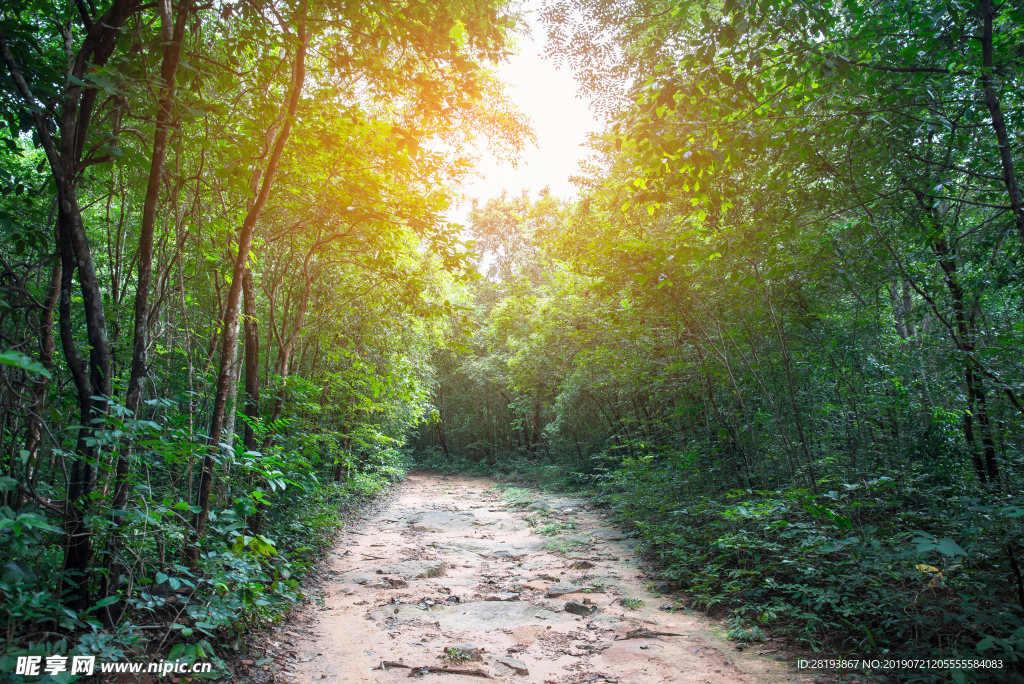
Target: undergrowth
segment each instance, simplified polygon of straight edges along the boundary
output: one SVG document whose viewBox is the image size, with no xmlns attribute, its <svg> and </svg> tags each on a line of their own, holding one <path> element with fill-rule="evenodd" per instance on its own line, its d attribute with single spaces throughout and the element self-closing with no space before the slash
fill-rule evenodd
<svg viewBox="0 0 1024 684">
<path fill-rule="evenodd" d="M 1024 501 L 1019 497 L 987 500 L 954 494 L 928 504 L 899 495 L 905 484 L 886 477 L 872 478 L 816 495 L 802 488 L 785 491 L 734 490 L 715 496 L 687 496 L 684 481 L 671 471 L 621 469 L 600 481 L 600 498 L 613 507 L 620 522 L 633 522 L 663 563 L 662 574 L 686 592 L 696 607 L 729 618 L 733 638 L 751 640 L 765 628 L 790 636 L 812 650 L 850 654 L 929 658 L 966 657 L 1003 660 L 1004 670 L 957 670 L 948 675 L 959 681 L 1018 678 L 1024 663 L 1024 625 L 1019 607 L 1012 604 L 1015 578 L 1009 553 L 1019 537 Z M 936 671 L 908 670 L 898 674 L 907 681 L 927 681 L 943 675 Z"/>
<path fill-rule="evenodd" d="M 294 604 L 304 598 L 300 582 L 335 537 L 351 511 L 405 475 L 396 458 L 387 457 L 366 465 L 339 483 L 297 473 L 273 486 L 283 490 L 271 506 L 257 508 L 258 500 L 245 495 L 210 511 L 208 540 L 194 568 L 176 554 L 185 540 L 177 520 L 193 508 L 170 500 L 152 502 L 148 516 L 124 534 L 146 535 L 155 548 L 144 567 L 134 569 L 140 580 L 125 590 L 127 612 L 116 631 L 105 630 L 93 611 L 81 614 L 64 607 L 54 596 L 59 570 L 46 536 L 57 533 L 42 518 L 0 507 L 0 547 L 7 548 L 9 557 L 0 580 L 0 623 L 4 628 L 0 658 L 0 681 L 20 682 L 38 680 L 14 674 L 18 655 L 56 656 L 93 655 L 98 663 L 161 655 L 190 662 L 207 657 L 214 667 L 208 678 L 232 678 L 227 660 L 246 652 L 245 635 L 279 621 Z M 55 684 L 81 679 L 64 672 L 37 679 Z M 251 532 L 255 516 L 262 516 L 258 524 L 267 534 Z"/>
</svg>

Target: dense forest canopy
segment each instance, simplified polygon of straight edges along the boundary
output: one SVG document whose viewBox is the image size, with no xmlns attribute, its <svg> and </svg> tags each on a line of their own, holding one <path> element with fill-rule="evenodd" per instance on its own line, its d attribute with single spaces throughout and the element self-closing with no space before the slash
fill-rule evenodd
<svg viewBox="0 0 1024 684">
<path fill-rule="evenodd" d="M 465 227 L 447 221 L 481 141 L 512 159 L 531 136 L 492 68 L 513 48 L 522 9 L 489 0 L 338 4 L 328 1 L 171 2 L 11 0 L 0 11 L 0 364 L 2 675 L 18 654 L 87 653 L 109 660 L 144 651 L 217 658 L 301 595 L 299 580 L 338 527 L 344 507 L 416 466 L 510 475 L 553 487 L 587 490 L 611 506 L 698 606 L 728 617 L 732 638 L 755 642 L 771 629 L 814 649 L 843 653 L 999 657 L 1003 670 L 913 671 L 908 677 L 969 681 L 1020 677 L 1024 664 L 1024 499 L 1020 494 L 1024 461 L 1024 204 L 1020 183 L 1024 154 L 1024 9 L 1011 2 L 730 0 L 705 4 L 674 0 L 550 0 L 541 11 L 550 57 L 575 73 L 610 124 L 592 140 L 575 198 L 525 192 L 474 202 Z"/>
</svg>

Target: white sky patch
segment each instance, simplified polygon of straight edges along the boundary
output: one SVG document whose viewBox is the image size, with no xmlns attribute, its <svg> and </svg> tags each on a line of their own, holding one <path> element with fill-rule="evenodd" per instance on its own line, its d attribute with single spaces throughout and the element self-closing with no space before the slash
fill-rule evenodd
<svg viewBox="0 0 1024 684">
<path fill-rule="evenodd" d="M 529 144 L 522 154 L 518 166 L 500 162 L 486 150 L 481 151 L 481 160 L 477 167 L 478 177 L 471 179 L 464 187 L 465 201 L 447 214 L 450 220 L 465 224 L 471 198 L 482 201 L 500 196 L 504 189 L 514 195 L 527 188 L 535 196 L 542 187 L 549 186 L 553 195 L 568 198 L 576 196 L 576 188 L 569 181 L 570 176 L 579 174 L 579 163 L 588 153 L 582 145 L 590 134 L 602 126 L 587 102 L 577 96 L 578 86 L 569 68 L 557 69 L 554 63 L 541 57 L 546 38 L 533 2 L 526 2 L 527 20 L 531 26 L 532 38 L 518 37 L 519 53 L 498 69 L 499 78 L 508 84 L 506 92 L 511 101 L 528 117 L 536 135 L 536 145 Z"/>
</svg>

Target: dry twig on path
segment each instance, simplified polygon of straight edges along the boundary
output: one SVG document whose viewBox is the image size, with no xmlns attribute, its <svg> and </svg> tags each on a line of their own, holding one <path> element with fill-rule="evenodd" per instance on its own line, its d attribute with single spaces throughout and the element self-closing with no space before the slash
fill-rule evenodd
<svg viewBox="0 0 1024 684">
<path fill-rule="evenodd" d="M 642 628 L 627 632 L 627 634 L 621 637 L 616 636 L 614 640 L 624 640 L 638 638 L 651 638 L 661 636 L 685 636 L 687 635 L 677 633 L 654 631 Z"/>
<path fill-rule="evenodd" d="M 494 678 L 489 674 L 482 670 L 468 670 L 445 667 L 425 666 L 411 666 L 400 662 L 390 661 L 382 661 L 381 664 L 373 669 L 377 669 L 386 671 L 389 667 L 410 669 L 409 676 L 412 677 L 433 673 L 459 674 L 461 675 L 476 676 L 484 678 Z"/>
</svg>

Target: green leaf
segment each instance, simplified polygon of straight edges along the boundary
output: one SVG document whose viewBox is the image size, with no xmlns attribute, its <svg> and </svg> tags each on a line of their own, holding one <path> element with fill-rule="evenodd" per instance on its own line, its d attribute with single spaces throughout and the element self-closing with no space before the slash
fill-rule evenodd
<svg viewBox="0 0 1024 684">
<path fill-rule="evenodd" d="M 44 376 L 48 379 L 52 379 L 52 375 L 41 363 L 34 361 L 24 354 L 20 352 L 11 350 L 0 352 L 0 363 L 18 368 Z"/>
<path fill-rule="evenodd" d="M 967 552 L 960 547 L 953 539 L 943 538 L 938 542 L 936 547 L 939 552 L 948 557 L 962 556 L 966 556 Z"/>
<path fill-rule="evenodd" d="M 100 608 L 104 607 L 118 603 L 122 598 L 118 595 L 114 595 L 101 599 L 94 604 L 94 608 Z"/>
</svg>

